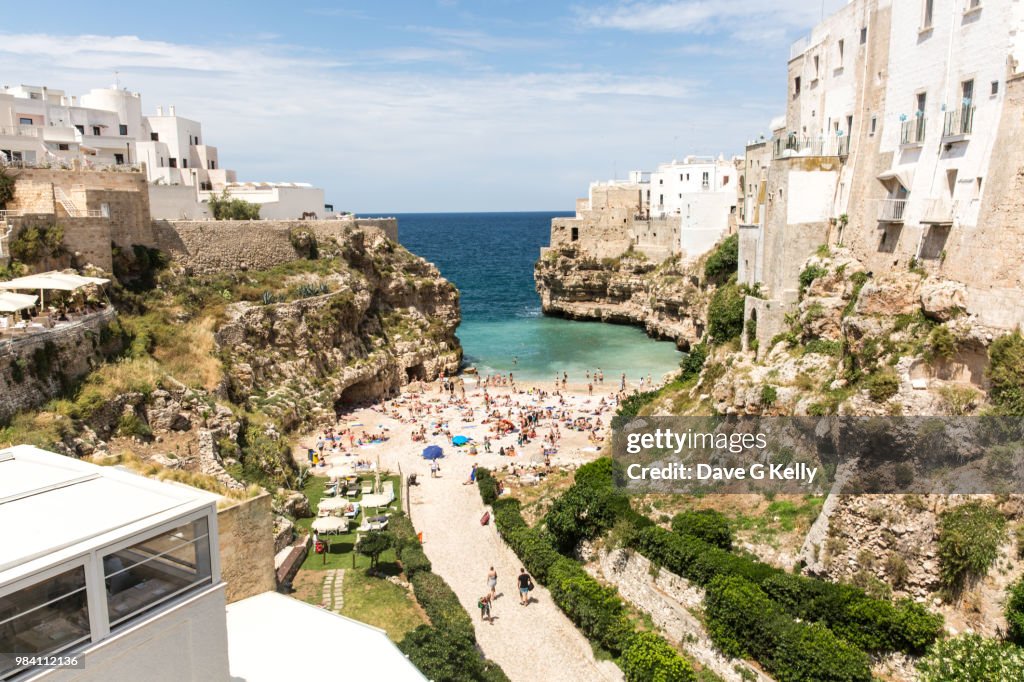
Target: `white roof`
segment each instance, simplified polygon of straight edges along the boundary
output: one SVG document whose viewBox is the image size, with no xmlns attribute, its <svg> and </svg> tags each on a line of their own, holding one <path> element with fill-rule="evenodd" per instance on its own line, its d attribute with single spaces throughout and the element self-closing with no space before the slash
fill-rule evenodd
<svg viewBox="0 0 1024 682">
<path fill-rule="evenodd" d="M 5 291 L 0 291 L 0 312 L 15 312 L 35 306 L 39 296 L 13 293 Z"/>
<path fill-rule="evenodd" d="M 267 592 L 227 605 L 227 620 L 230 672 L 233 680 L 248 682 L 275 682 L 288 679 L 319 679 L 324 678 L 382 682 L 425 681 L 425 677 L 416 669 L 382 630 L 275 592 Z M 295 652 L 293 656 L 281 655 L 286 651 Z"/>
<path fill-rule="evenodd" d="M 0 289 L 7 290 L 58 290 L 73 291 L 89 285 L 99 285 L 109 283 L 109 279 L 82 276 L 75 274 L 52 271 L 17 278 L 7 281 L 0 282 Z"/>
<path fill-rule="evenodd" d="M 105 467 L 25 445 L 0 450 L 0 523 L 4 540 L 0 545 L 0 584 L 85 553 L 201 508 L 215 505 L 218 496 L 179 484 L 157 481 L 114 467 Z"/>
</svg>

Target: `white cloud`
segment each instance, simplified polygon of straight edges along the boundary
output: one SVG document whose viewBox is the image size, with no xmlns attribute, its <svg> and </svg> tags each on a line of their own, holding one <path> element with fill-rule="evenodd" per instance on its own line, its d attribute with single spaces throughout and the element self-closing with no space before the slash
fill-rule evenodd
<svg viewBox="0 0 1024 682">
<path fill-rule="evenodd" d="M 685 151 L 697 153 L 741 153 L 744 140 L 774 113 L 770 108 L 739 109 L 685 78 L 596 70 L 506 73 L 479 68 L 418 69 L 408 61 L 440 55 L 394 51 L 389 61 L 361 55 L 335 55 L 281 44 L 195 45 L 146 40 L 132 36 L 1 35 L 0 34 L 0 70 L 10 82 L 48 85 L 74 94 L 110 84 L 116 69 L 122 85 L 142 92 L 145 111 L 150 114 L 158 104 L 176 104 L 179 114 L 202 121 L 205 139 L 218 146 L 224 167 L 236 168 L 243 179 L 309 181 L 325 187 L 329 201 L 348 210 L 520 210 L 568 207 L 591 179 L 610 175 L 615 159 L 619 170 L 650 165 Z"/>
<path fill-rule="evenodd" d="M 623 0 L 617 3 L 594 8 L 576 7 L 577 19 L 586 27 L 616 29 L 639 32 L 698 34 L 721 32 L 740 39 L 776 39 L 788 31 L 808 29 L 821 19 L 823 5 L 818 2 L 803 0 L 783 0 L 751 2 L 741 2 L 737 0 L 675 0 L 667 2 L 654 2 L 643 0 Z M 845 4 L 845 0 L 824 0 L 824 10 L 827 15 Z"/>
</svg>

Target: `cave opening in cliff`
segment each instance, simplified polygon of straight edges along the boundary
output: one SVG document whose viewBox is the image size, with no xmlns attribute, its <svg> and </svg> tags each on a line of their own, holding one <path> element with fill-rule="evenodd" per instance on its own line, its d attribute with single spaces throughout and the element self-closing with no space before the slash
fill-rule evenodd
<svg viewBox="0 0 1024 682">
<path fill-rule="evenodd" d="M 335 411 L 339 412 L 356 405 L 377 400 L 382 396 L 385 390 L 379 377 L 373 377 L 357 382 L 345 388 L 335 402 Z"/>
<path fill-rule="evenodd" d="M 406 374 L 408 382 L 417 381 L 423 381 L 427 379 L 427 372 L 422 362 L 413 366 L 406 368 Z"/>
</svg>

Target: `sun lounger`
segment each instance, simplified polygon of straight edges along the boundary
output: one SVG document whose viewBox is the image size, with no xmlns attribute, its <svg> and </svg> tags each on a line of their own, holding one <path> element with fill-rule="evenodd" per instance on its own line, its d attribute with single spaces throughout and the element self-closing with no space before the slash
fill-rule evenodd
<svg viewBox="0 0 1024 682">
<path fill-rule="evenodd" d="M 370 482 L 363 482 L 361 490 L 361 494 L 365 496 L 373 492 L 373 484 Z"/>
</svg>

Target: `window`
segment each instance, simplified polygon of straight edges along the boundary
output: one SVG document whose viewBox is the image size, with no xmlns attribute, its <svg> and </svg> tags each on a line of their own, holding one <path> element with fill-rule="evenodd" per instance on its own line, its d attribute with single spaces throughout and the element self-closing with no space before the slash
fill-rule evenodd
<svg viewBox="0 0 1024 682">
<path fill-rule="evenodd" d="M 216 169 L 216 161 L 214 160 L 209 160 L 208 163 L 208 168 L 212 170 L 212 169 Z"/>
<path fill-rule="evenodd" d="M 33 119 L 28 117 L 19 117 L 19 124 L 22 125 L 33 125 L 34 123 Z"/>
<path fill-rule="evenodd" d="M 969 106 L 972 104 L 974 83 L 973 79 L 962 82 L 962 106 Z"/>
<path fill-rule="evenodd" d="M 969 10 L 973 10 L 979 8 L 981 5 L 981 0 L 969 0 L 968 7 Z"/>
<path fill-rule="evenodd" d="M 872 114 L 870 121 L 870 126 L 869 135 L 873 136 L 876 132 L 877 128 L 877 116 Z"/>
<path fill-rule="evenodd" d="M 577 227 L 572 227 L 571 230 L 571 241 L 576 242 L 574 241 L 578 241 L 579 235 L 579 228 Z"/>
<path fill-rule="evenodd" d="M 58 143 L 58 150 L 61 151 L 68 151 L 69 149 L 69 144 L 67 143 Z"/>
<path fill-rule="evenodd" d="M 683 174 L 680 174 L 679 178 L 681 182 L 684 178 Z"/>
<path fill-rule="evenodd" d="M 120 165 L 124 164 L 124 154 L 119 153 L 115 153 L 114 156 L 114 160 L 115 164 Z"/>
<path fill-rule="evenodd" d="M 923 117 L 925 109 L 927 100 L 926 93 L 918 93 L 916 96 L 916 112 L 918 117 Z"/>
<path fill-rule="evenodd" d="M 663 179 L 661 178 L 659 178 L 659 185 L 663 185 Z"/>
<path fill-rule="evenodd" d="M 838 66 L 840 69 L 843 65 L 845 48 L 845 44 L 844 40 L 840 39 L 837 44 L 838 50 Z"/>
<path fill-rule="evenodd" d="M 151 538 L 104 556 L 103 565 L 108 609 L 111 628 L 130 620 L 175 597 L 200 586 L 210 584 L 212 579 L 210 548 L 207 519 L 203 517 Z"/>
<path fill-rule="evenodd" d="M 814 79 L 817 80 L 819 75 L 820 56 L 815 55 L 813 59 L 814 65 Z"/>
<path fill-rule="evenodd" d="M 100 136 L 101 134 L 101 130 L 100 126 L 92 126 L 92 135 L 96 136 Z"/>
<path fill-rule="evenodd" d="M 924 8 L 923 19 L 921 27 L 922 30 L 930 29 L 932 26 L 933 20 L 934 0 L 924 0 Z"/>
<path fill-rule="evenodd" d="M 723 187 L 728 185 L 729 183 L 729 176 L 725 175 L 727 176 L 723 176 L 723 180 L 722 185 Z"/>
<path fill-rule="evenodd" d="M 173 168 L 177 168 L 177 159 L 171 156 L 168 160 L 169 167 Z"/>
<path fill-rule="evenodd" d="M 5 678 L 17 668 L 11 654 L 38 655 L 53 654 L 91 639 L 86 590 L 85 567 L 79 566 L 0 597 L 0 677 Z"/>
<path fill-rule="evenodd" d="M 84 134 L 84 125 L 76 125 L 74 126 L 80 134 Z"/>
<path fill-rule="evenodd" d="M 801 78 L 798 76 L 794 78 L 794 97 L 799 96 L 801 92 Z"/>
<path fill-rule="evenodd" d="M 128 128 L 126 124 L 120 124 L 119 127 L 119 135 L 124 136 L 128 135 Z"/>
<path fill-rule="evenodd" d="M 32 92 L 34 93 L 30 93 L 29 97 L 33 100 L 37 100 L 41 99 L 41 97 L 40 93 L 38 93 Z"/>
<path fill-rule="evenodd" d="M 990 95 L 995 96 L 999 93 L 999 81 L 992 81 L 990 88 Z"/>
<path fill-rule="evenodd" d="M 866 44 L 867 38 L 867 34 L 868 30 L 867 27 L 862 27 L 860 30 L 860 44 L 862 45 Z"/>
<path fill-rule="evenodd" d="M 706 189 L 709 185 L 709 172 L 706 171 L 702 173 L 702 186 Z"/>
<path fill-rule="evenodd" d="M 182 168 L 187 168 L 188 166 L 188 160 L 184 158 L 182 158 Z"/>
<path fill-rule="evenodd" d="M 154 132 L 150 132 L 150 140 L 153 141 L 159 141 L 159 137 L 158 133 Z"/>
</svg>

